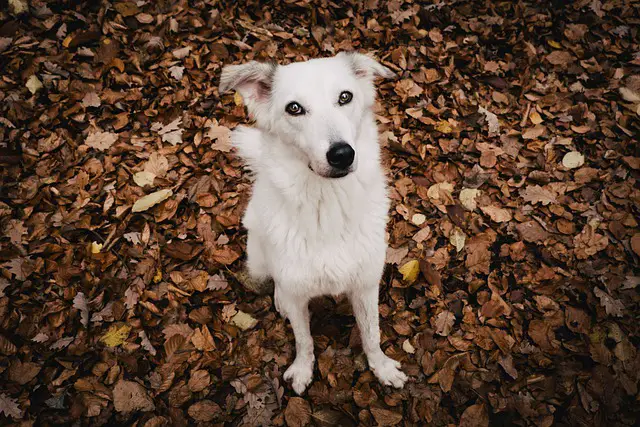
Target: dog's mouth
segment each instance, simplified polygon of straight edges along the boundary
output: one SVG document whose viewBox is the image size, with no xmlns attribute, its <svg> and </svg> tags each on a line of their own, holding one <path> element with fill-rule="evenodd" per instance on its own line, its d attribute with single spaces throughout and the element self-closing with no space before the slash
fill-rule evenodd
<svg viewBox="0 0 640 427">
<path fill-rule="evenodd" d="M 351 172 L 352 172 L 351 168 L 345 169 L 332 169 L 327 173 L 321 173 L 315 170 L 309 162 L 308 166 L 309 170 L 322 177 L 327 178 L 335 179 L 336 178 L 341 178 L 346 176 Z"/>
</svg>

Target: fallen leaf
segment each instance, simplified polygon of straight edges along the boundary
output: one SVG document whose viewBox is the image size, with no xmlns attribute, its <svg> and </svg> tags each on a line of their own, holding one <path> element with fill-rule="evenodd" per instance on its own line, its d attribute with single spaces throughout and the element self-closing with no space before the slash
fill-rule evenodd
<svg viewBox="0 0 640 427">
<path fill-rule="evenodd" d="M 118 135 L 114 133 L 108 132 L 93 132 L 88 135 L 85 141 L 85 144 L 90 147 L 100 151 L 105 151 L 109 149 L 118 139 Z"/>
<path fill-rule="evenodd" d="M 242 311 L 238 311 L 230 320 L 231 323 L 243 330 L 247 330 L 252 328 L 257 325 L 258 321 L 250 315 Z"/>
<path fill-rule="evenodd" d="M 185 67 L 179 66 L 173 66 L 168 69 L 170 73 L 173 78 L 179 81 L 182 80 Z"/>
<path fill-rule="evenodd" d="M 119 346 L 124 343 L 128 336 L 131 330 L 131 326 L 124 324 L 120 326 L 113 324 L 109 329 L 99 340 L 103 342 L 109 347 L 114 347 Z"/>
<path fill-rule="evenodd" d="M 83 98 L 82 100 L 82 104 L 85 108 L 92 107 L 96 108 L 100 106 L 101 105 L 101 101 L 97 93 L 95 92 L 87 92 Z"/>
<path fill-rule="evenodd" d="M 449 239 L 450 243 L 455 247 L 458 253 L 464 249 L 466 240 L 466 236 L 464 232 L 460 228 L 456 226 L 451 232 Z"/>
<path fill-rule="evenodd" d="M 460 417 L 460 421 L 457 427 L 489 427 L 489 415 L 485 403 L 479 403 L 467 407 Z"/>
<path fill-rule="evenodd" d="M 562 163 L 567 169 L 572 169 L 580 167 L 584 164 L 585 160 L 584 156 L 580 153 L 575 151 L 572 151 L 565 154 L 563 158 Z"/>
<path fill-rule="evenodd" d="M 227 127 L 218 125 L 214 123 L 212 123 L 207 131 L 206 136 L 215 142 L 211 146 L 212 149 L 217 150 L 223 152 L 230 152 L 232 148 L 231 139 L 231 135 L 230 131 Z"/>
<path fill-rule="evenodd" d="M 83 292 L 78 292 L 74 298 L 73 303 L 73 307 L 79 310 L 81 315 L 81 322 L 83 326 L 87 327 L 89 323 L 89 317 L 88 300 Z"/>
<path fill-rule="evenodd" d="M 553 192 L 546 188 L 542 187 L 538 185 L 529 185 L 519 192 L 522 198 L 527 202 L 534 204 L 540 203 L 544 206 L 557 202 L 556 196 Z"/>
<path fill-rule="evenodd" d="M 22 419 L 22 412 L 19 407 L 17 401 L 9 396 L 1 392 L 0 397 L 0 414 L 4 414 L 8 418 L 12 418 L 16 420 Z"/>
<path fill-rule="evenodd" d="M 403 275 L 403 279 L 406 283 L 411 284 L 417 280 L 419 272 L 420 272 L 419 263 L 417 260 L 410 260 L 397 270 Z"/>
<path fill-rule="evenodd" d="M 564 51 L 556 50 L 545 57 L 547 61 L 554 65 L 560 65 L 565 66 L 575 61 L 575 59 L 571 53 Z"/>
<path fill-rule="evenodd" d="M 459 198 L 461 204 L 466 210 L 471 212 L 475 210 L 477 206 L 476 197 L 480 195 L 481 191 L 476 189 L 463 188 L 460 193 Z"/>
<path fill-rule="evenodd" d="M 398 424 L 402 421 L 403 415 L 400 413 L 385 409 L 376 407 L 372 407 L 370 410 L 378 426 L 393 426 Z"/>
<path fill-rule="evenodd" d="M 218 404 L 210 400 L 203 400 L 193 404 L 189 407 L 187 411 L 190 417 L 194 419 L 195 421 L 203 423 L 209 423 L 217 417 L 223 415 L 223 411 Z"/>
<path fill-rule="evenodd" d="M 132 208 L 132 212 L 141 212 L 145 211 L 159 203 L 167 199 L 173 195 L 172 190 L 168 189 L 163 189 L 150 194 L 143 197 L 137 200 L 134 204 Z"/>
<path fill-rule="evenodd" d="M 618 317 L 623 317 L 624 306 L 621 301 L 612 298 L 609 294 L 597 287 L 594 287 L 593 292 L 600 300 L 601 305 L 605 308 L 606 314 Z"/>
<path fill-rule="evenodd" d="M 291 397 L 284 412 L 284 414 L 287 425 L 295 427 L 303 427 L 307 425 L 311 422 L 311 411 L 309 403 L 305 400 L 299 397 Z"/>
<path fill-rule="evenodd" d="M 154 173 L 146 171 L 141 171 L 136 173 L 133 175 L 133 179 L 136 184 L 141 187 L 149 186 L 153 185 L 155 178 L 156 177 Z"/>
<path fill-rule="evenodd" d="M 409 339 L 406 339 L 403 343 L 402 347 L 404 351 L 410 354 L 414 354 L 416 350 L 414 346 L 411 343 Z"/>
<path fill-rule="evenodd" d="M 494 222 L 501 223 L 511 221 L 512 216 L 509 210 L 495 206 L 491 205 L 489 206 L 485 206 L 480 208 L 482 212 L 489 216 Z"/>
<path fill-rule="evenodd" d="M 436 316 L 435 322 L 436 328 L 436 333 L 442 336 L 448 336 L 450 333 L 455 321 L 455 316 L 452 312 L 444 310 Z"/>
<path fill-rule="evenodd" d="M 27 81 L 25 86 L 27 87 L 32 94 L 35 94 L 44 87 L 42 83 L 35 74 L 29 77 Z"/>
<path fill-rule="evenodd" d="M 149 396 L 145 388 L 137 382 L 131 381 L 120 380 L 115 386 L 113 390 L 113 399 L 114 407 L 117 412 L 126 413 L 142 411 L 143 412 L 153 411 L 155 408 L 153 401 Z"/>
</svg>

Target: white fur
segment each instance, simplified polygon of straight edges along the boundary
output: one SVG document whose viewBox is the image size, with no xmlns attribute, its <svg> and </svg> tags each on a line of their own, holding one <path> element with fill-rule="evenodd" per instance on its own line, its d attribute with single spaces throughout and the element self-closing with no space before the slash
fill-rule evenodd
<svg viewBox="0 0 640 427">
<path fill-rule="evenodd" d="M 407 379 L 398 362 L 387 357 L 380 348 L 378 301 L 379 282 L 384 268 L 386 246 L 385 234 L 389 205 L 384 174 L 381 168 L 377 129 L 372 111 L 375 93 L 373 82 L 375 76 L 392 76 L 391 72 L 371 58 L 358 54 L 340 54 L 335 57 L 314 60 L 282 66 L 269 66 L 252 62 L 243 65 L 224 67 L 220 90 L 235 89 L 242 93 L 250 113 L 256 120 L 256 128 L 238 127 L 232 134 L 233 143 L 255 176 L 253 193 L 242 222 L 248 231 L 247 268 L 252 279 L 261 281 L 273 278 L 275 285 L 274 299 L 277 310 L 291 322 L 296 341 L 296 359 L 284 375 L 299 395 L 304 391 L 312 380 L 314 359 L 312 338 L 310 333 L 308 303 L 312 297 L 329 294 L 347 294 L 351 300 L 370 367 L 383 384 L 402 387 Z M 357 153 L 351 173 L 342 178 L 327 178 L 331 168 L 326 159 L 326 153 L 331 143 L 339 140 L 349 143 Z M 290 116 L 285 111 L 286 104 L 294 100 L 309 111 L 303 116 Z M 346 105 L 337 105 L 338 94 L 345 90 L 353 92 L 353 101 Z"/>
</svg>

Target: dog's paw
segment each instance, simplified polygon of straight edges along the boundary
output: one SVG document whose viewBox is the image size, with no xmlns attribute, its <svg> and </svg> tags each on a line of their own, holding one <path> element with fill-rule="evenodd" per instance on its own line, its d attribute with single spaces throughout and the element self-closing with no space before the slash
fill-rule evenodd
<svg viewBox="0 0 640 427">
<path fill-rule="evenodd" d="M 301 395 L 312 381 L 314 360 L 306 361 L 299 361 L 297 357 L 292 365 L 285 371 L 283 378 L 287 381 L 291 381 L 292 387 L 297 394 Z"/>
<path fill-rule="evenodd" d="M 402 388 L 407 380 L 409 378 L 400 370 L 401 366 L 400 362 L 390 358 L 383 353 L 369 360 L 369 364 L 372 370 L 381 383 L 384 385 L 392 386 L 396 388 Z"/>
</svg>

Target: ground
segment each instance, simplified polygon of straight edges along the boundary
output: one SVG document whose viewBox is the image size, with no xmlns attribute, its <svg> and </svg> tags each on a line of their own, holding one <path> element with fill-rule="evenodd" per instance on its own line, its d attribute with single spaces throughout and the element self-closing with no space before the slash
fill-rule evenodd
<svg viewBox="0 0 640 427">
<path fill-rule="evenodd" d="M 475 1 L 423 2 L 398 0 L 233 2 L 229 1 L 80 1 L 4 0 L 0 2 L 0 390 L 0 424 L 5 425 L 286 425 L 633 426 L 640 414 L 639 227 L 640 2 L 636 1 Z M 349 304 L 341 298 L 324 298 L 311 303 L 317 363 L 312 386 L 298 398 L 281 377 L 295 355 L 291 327 L 276 313 L 271 295 L 256 295 L 238 283 L 247 237 L 239 222 L 250 190 L 249 177 L 228 143 L 229 129 L 247 120 L 241 98 L 216 91 L 222 65 L 258 59 L 284 63 L 337 53 L 344 50 L 367 52 L 398 73 L 397 81 L 379 81 L 377 115 L 391 190 L 388 264 L 379 293 L 383 348 L 411 378 L 402 391 L 381 386 L 367 368 Z"/>
</svg>

